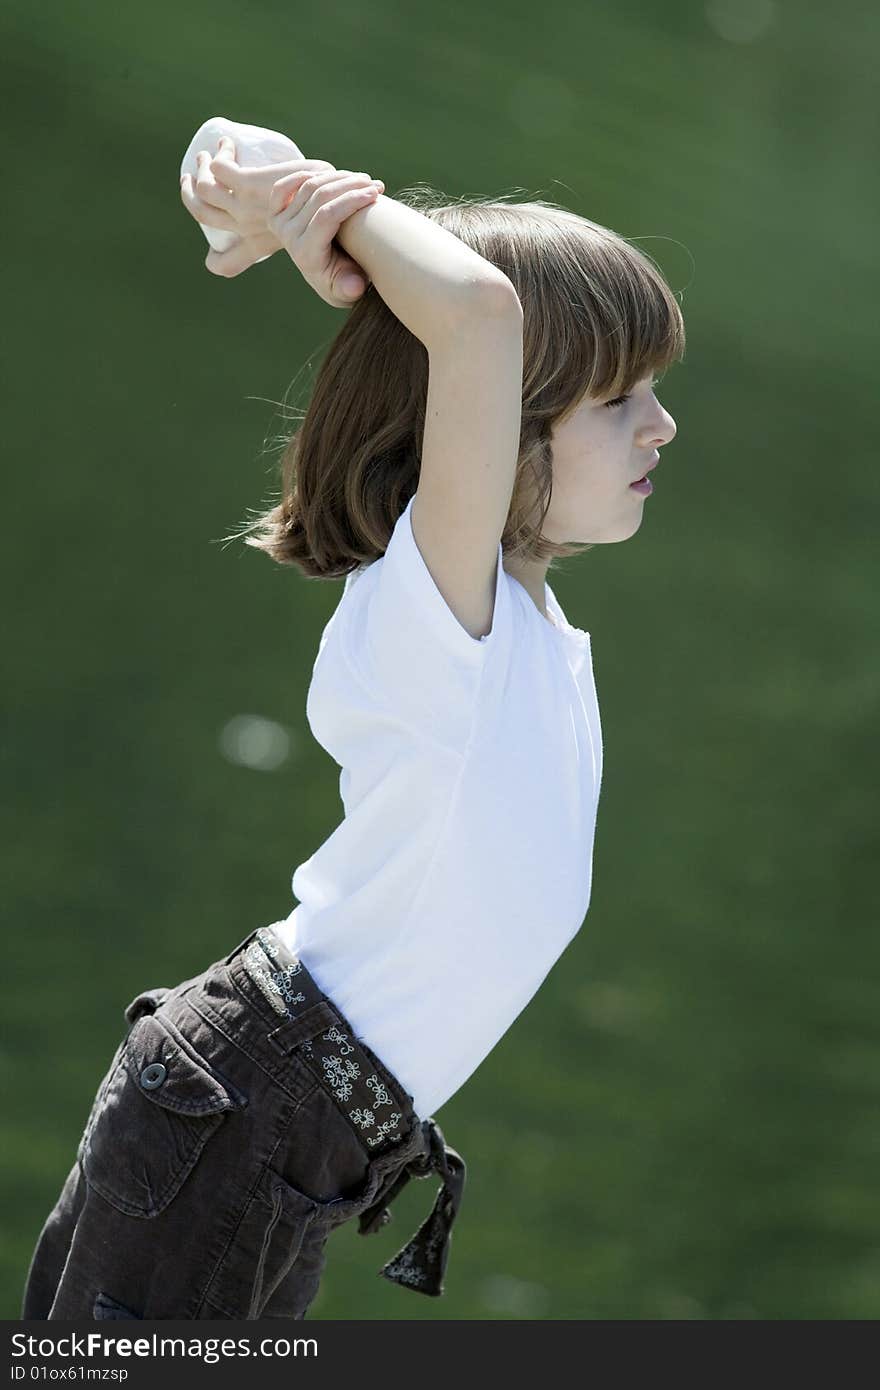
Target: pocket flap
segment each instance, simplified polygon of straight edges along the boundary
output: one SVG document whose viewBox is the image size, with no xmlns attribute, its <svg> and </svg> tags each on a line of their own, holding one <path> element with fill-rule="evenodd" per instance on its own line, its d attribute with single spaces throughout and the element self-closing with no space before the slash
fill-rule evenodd
<svg viewBox="0 0 880 1390">
<path fill-rule="evenodd" d="M 184 1114 L 201 1116 L 234 1109 L 241 1105 L 241 1099 L 231 1094 L 202 1057 L 185 1047 L 181 1036 L 170 1032 L 155 1014 L 144 1014 L 133 1026 L 125 1042 L 126 1068 L 142 1095 L 164 1108 Z"/>
<path fill-rule="evenodd" d="M 156 988 L 143 991 L 133 999 L 124 1011 L 125 1020 L 130 1026 L 144 1013 L 154 1013 L 162 1004 L 170 992 L 168 987 L 157 987 Z"/>
</svg>

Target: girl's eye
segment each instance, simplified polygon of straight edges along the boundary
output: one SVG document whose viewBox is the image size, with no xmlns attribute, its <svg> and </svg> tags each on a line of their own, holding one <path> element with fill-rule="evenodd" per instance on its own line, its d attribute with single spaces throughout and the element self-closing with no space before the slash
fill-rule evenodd
<svg viewBox="0 0 880 1390">
<path fill-rule="evenodd" d="M 631 399 L 631 394 L 626 394 L 605 403 L 606 408 L 616 408 L 621 406 Z M 651 381 L 651 389 L 654 390 L 662 378 L 658 378 Z"/>
</svg>

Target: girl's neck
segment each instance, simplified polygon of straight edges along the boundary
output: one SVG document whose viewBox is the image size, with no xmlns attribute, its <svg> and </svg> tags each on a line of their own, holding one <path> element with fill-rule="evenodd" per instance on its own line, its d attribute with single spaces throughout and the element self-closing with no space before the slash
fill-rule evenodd
<svg viewBox="0 0 880 1390">
<path fill-rule="evenodd" d="M 546 606 L 545 595 L 546 576 L 548 568 L 548 561 L 517 562 L 513 561 L 504 564 L 505 571 L 520 584 L 536 607 L 541 616 L 550 621 Z"/>
</svg>

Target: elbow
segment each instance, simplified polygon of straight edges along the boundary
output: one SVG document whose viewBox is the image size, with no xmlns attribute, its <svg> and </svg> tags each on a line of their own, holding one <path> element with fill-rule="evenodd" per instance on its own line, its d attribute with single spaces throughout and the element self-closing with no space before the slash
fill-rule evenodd
<svg viewBox="0 0 880 1390">
<path fill-rule="evenodd" d="M 453 316 L 453 330 L 465 325 L 472 326 L 475 320 L 484 323 L 505 323 L 522 325 L 523 313 L 521 302 L 511 281 L 500 272 L 496 275 L 481 276 L 469 282 L 456 297 L 456 311 Z"/>
<path fill-rule="evenodd" d="M 445 296 L 443 314 L 432 319 L 430 330 L 422 340 L 430 352 L 434 347 L 447 348 L 450 342 L 455 343 L 463 333 L 471 333 L 477 328 L 486 331 L 502 329 L 521 334 L 523 321 L 522 305 L 511 281 L 500 273 L 496 275 L 481 274 L 459 287 L 453 296 Z"/>
<path fill-rule="evenodd" d="M 489 276 L 477 282 L 472 288 L 471 298 L 479 308 L 479 312 L 488 317 L 512 317 L 522 319 L 523 312 L 522 305 L 512 281 L 499 271 L 497 275 Z"/>
</svg>

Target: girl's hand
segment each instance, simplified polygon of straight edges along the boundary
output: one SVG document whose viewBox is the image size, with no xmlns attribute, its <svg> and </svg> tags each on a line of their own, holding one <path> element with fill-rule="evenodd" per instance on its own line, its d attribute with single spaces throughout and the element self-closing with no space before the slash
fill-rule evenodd
<svg viewBox="0 0 880 1390">
<path fill-rule="evenodd" d="M 380 180 L 370 180 L 366 174 L 339 170 L 330 165 L 316 171 L 301 168 L 276 181 L 270 196 L 268 225 L 306 280 L 321 298 L 334 307 L 346 307 L 363 294 L 370 280 L 363 269 L 333 241 L 341 224 L 357 211 L 376 202 L 385 184 Z"/>
<path fill-rule="evenodd" d="M 327 161 L 302 159 L 253 167 L 243 168 L 236 163 L 234 143 L 229 136 L 220 138 L 217 156 L 212 159 L 208 150 L 198 154 L 198 172 L 194 189 L 189 174 L 181 180 L 181 196 L 185 207 L 198 222 L 235 233 L 240 238 L 232 248 L 224 252 L 210 251 L 205 262 L 207 270 L 224 277 L 233 277 L 282 248 L 282 242 L 269 224 L 269 204 L 275 187 L 284 176 L 297 175 L 302 179 L 312 174 L 338 174 Z M 346 307 L 364 292 L 369 278 L 352 259 L 337 252 L 328 267 L 330 274 L 310 281 L 320 296 L 335 307 Z M 352 275 L 359 281 L 351 292 L 338 293 L 337 279 L 343 274 Z M 344 212 L 331 236 L 343 219 L 370 200 L 365 198 Z M 362 186 L 369 181 L 366 175 L 350 175 Z"/>
<path fill-rule="evenodd" d="M 204 263 L 210 272 L 228 278 L 235 276 L 281 249 L 281 244 L 267 226 L 266 215 L 269 194 L 278 176 L 300 166 L 300 160 L 248 168 L 248 182 L 239 182 L 238 195 L 232 196 L 233 177 L 246 173 L 235 163 L 235 145 L 230 136 L 220 136 L 217 155 L 213 161 L 209 150 L 198 151 L 195 184 L 189 172 L 180 178 L 181 198 L 186 209 L 200 224 L 229 232 L 235 239 L 230 248 L 220 251 L 212 247 Z"/>
</svg>

